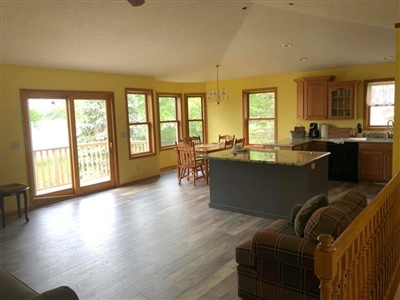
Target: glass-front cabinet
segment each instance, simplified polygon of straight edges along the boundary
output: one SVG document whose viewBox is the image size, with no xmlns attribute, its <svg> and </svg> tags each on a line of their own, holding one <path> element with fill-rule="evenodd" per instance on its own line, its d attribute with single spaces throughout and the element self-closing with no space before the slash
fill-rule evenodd
<svg viewBox="0 0 400 300">
<path fill-rule="evenodd" d="M 328 102 L 329 114 L 328 119 L 355 119 L 357 112 L 357 86 L 360 81 L 356 80 L 351 81 L 339 82 L 329 82 Z"/>
</svg>

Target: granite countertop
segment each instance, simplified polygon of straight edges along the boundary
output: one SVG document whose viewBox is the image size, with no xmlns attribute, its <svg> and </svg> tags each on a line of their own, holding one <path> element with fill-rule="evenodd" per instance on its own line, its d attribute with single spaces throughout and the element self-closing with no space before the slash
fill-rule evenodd
<svg viewBox="0 0 400 300">
<path fill-rule="evenodd" d="M 302 151 L 280 150 L 249 149 L 245 149 L 245 152 L 241 152 L 233 153 L 231 149 L 227 150 L 211 153 L 205 156 L 210 159 L 224 160 L 237 161 L 258 163 L 273 164 L 284 165 L 299 166 L 303 166 L 311 163 L 321 158 L 330 154 L 329 152 L 316 152 Z"/>
<path fill-rule="evenodd" d="M 296 138 L 292 139 L 288 138 L 274 141 L 272 141 L 269 143 L 264 143 L 263 146 L 278 146 L 282 147 L 287 146 L 292 147 L 296 146 L 315 141 L 330 142 L 340 143 L 347 142 L 355 142 L 378 143 L 393 143 L 393 139 L 379 138 L 364 138 L 366 137 L 358 138 L 354 137 L 346 138 L 312 138 L 306 137 L 304 138 Z"/>
</svg>

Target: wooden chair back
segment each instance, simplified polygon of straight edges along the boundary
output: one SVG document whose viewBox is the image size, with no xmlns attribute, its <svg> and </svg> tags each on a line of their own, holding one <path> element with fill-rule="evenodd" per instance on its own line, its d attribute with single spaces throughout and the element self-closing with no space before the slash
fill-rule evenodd
<svg viewBox="0 0 400 300">
<path fill-rule="evenodd" d="M 205 178 L 207 183 L 206 176 L 204 171 L 205 169 L 205 163 L 203 159 L 196 159 L 195 145 L 192 142 L 188 143 L 184 142 L 176 143 L 175 141 L 175 149 L 177 153 L 178 184 L 180 184 L 182 179 L 186 177 L 188 180 L 193 177 L 193 185 L 195 185 L 195 181 L 200 178 Z M 197 174 L 201 171 L 201 175 Z"/>
<path fill-rule="evenodd" d="M 230 149 L 233 148 L 234 142 L 234 140 L 232 139 L 228 139 L 230 140 L 225 140 L 224 144 L 224 148 L 226 149 Z"/>
<path fill-rule="evenodd" d="M 240 139 L 236 138 L 235 141 L 234 145 L 236 146 L 239 146 L 243 148 L 245 145 L 245 137 L 241 138 L 238 138 Z"/>
<path fill-rule="evenodd" d="M 191 137 L 184 137 L 180 139 L 179 138 L 179 142 L 181 142 L 189 144 L 192 142 Z"/>
<path fill-rule="evenodd" d="M 193 144 L 194 143 L 196 145 L 201 144 L 201 140 L 200 136 L 191 136 L 190 138 Z"/>
<path fill-rule="evenodd" d="M 234 141 L 235 139 L 235 135 L 219 135 L 219 143 L 223 143 L 228 140 L 230 140 Z"/>
</svg>

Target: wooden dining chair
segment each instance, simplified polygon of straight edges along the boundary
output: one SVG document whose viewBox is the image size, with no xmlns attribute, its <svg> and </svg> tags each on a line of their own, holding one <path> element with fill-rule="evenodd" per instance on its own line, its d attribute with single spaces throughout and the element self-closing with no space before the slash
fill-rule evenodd
<svg viewBox="0 0 400 300">
<path fill-rule="evenodd" d="M 232 140 L 234 143 L 235 137 L 235 135 L 219 135 L 219 143 L 223 143 L 228 140 Z"/>
<path fill-rule="evenodd" d="M 179 141 L 179 142 L 188 143 L 190 144 L 192 142 L 191 137 L 182 137 L 184 138 L 180 138 Z"/>
<path fill-rule="evenodd" d="M 238 139 L 238 138 L 235 139 L 234 146 L 239 146 L 243 148 L 245 145 L 245 137 L 241 138 Z"/>
<path fill-rule="evenodd" d="M 200 136 L 191 136 L 190 138 L 192 142 L 196 145 L 201 144 L 201 140 Z"/>
<path fill-rule="evenodd" d="M 225 140 L 224 144 L 224 148 L 226 149 L 230 149 L 233 148 L 234 142 L 234 140 L 232 139 L 229 139 Z"/>
<path fill-rule="evenodd" d="M 207 184 L 207 180 L 205 170 L 206 165 L 204 159 L 196 159 L 195 147 L 193 143 L 186 143 L 182 142 L 178 143 L 175 142 L 175 147 L 177 154 L 177 160 L 178 180 L 178 184 L 180 184 L 182 179 L 186 177 L 188 180 L 193 179 L 193 184 L 194 186 L 197 179 L 204 178 Z"/>
</svg>

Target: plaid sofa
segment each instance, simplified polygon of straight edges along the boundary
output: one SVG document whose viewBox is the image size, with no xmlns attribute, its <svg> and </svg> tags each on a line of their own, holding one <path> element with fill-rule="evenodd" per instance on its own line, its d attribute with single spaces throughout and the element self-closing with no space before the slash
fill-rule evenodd
<svg viewBox="0 0 400 300">
<path fill-rule="evenodd" d="M 64 286 L 60 286 L 51 290 L 48 290 L 40 294 L 32 289 L 27 285 L 14 276 L 10 273 L 0 269 L 0 299 L 3 300 L 63 300 L 79 300 L 77 295 L 70 287 Z"/>
<path fill-rule="evenodd" d="M 310 213 L 311 215 L 308 219 L 303 233 L 296 232 L 294 224 L 299 213 L 306 204 L 299 204 L 292 208 L 291 221 L 279 219 L 257 232 L 251 240 L 246 240 L 236 247 L 236 256 L 238 280 L 238 296 L 245 299 L 293 300 L 297 299 L 308 300 L 320 298 L 319 279 L 314 273 L 314 252 L 318 242 L 317 238 L 319 234 L 324 233 L 330 234 L 335 238 L 340 235 L 351 222 L 367 204 L 365 195 L 355 190 L 349 190 L 339 195 L 332 201 Z"/>
</svg>

